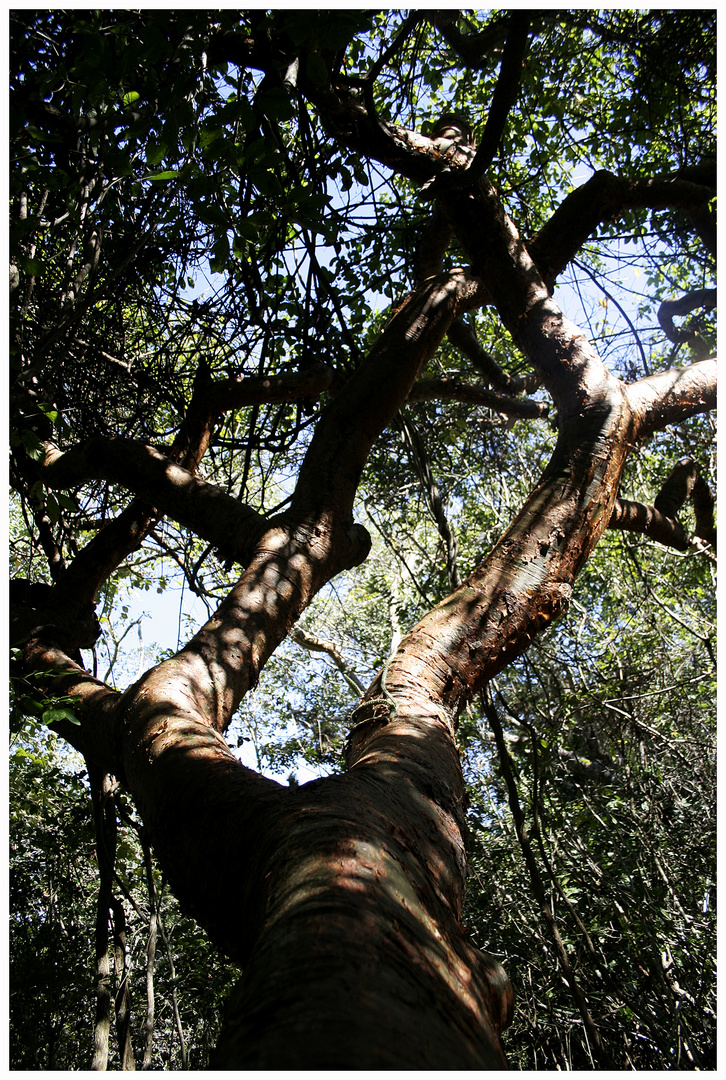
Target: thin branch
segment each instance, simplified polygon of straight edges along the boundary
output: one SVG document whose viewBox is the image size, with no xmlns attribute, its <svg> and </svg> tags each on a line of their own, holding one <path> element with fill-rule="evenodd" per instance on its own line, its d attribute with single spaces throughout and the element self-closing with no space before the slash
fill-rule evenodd
<svg viewBox="0 0 726 1080">
<path fill-rule="evenodd" d="M 118 1047 L 122 1071 L 135 1071 L 135 1064 L 131 1039 L 131 1002 L 128 954 L 126 946 L 126 920 L 123 905 L 116 897 L 111 896 L 111 908 L 113 915 L 114 947 L 114 963 L 117 986 L 114 1002 L 116 1018 L 116 1028 Z"/>
<path fill-rule="evenodd" d="M 418 10 L 413 10 L 404 21 L 399 32 L 388 47 L 380 55 L 372 65 L 366 77 L 366 82 L 372 86 L 382 70 L 401 49 L 412 31 L 423 17 L 424 13 Z"/>
<path fill-rule="evenodd" d="M 461 577 L 458 566 L 458 547 L 455 536 L 447 517 L 438 487 L 433 477 L 425 447 L 417 428 L 411 419 L 399 412 L 397 423 L 402 432 L 415 468 L 422 486 L 428 507 L 444 547 L 447 572 L 451 589 L 456 589 L 461 583 Z"/>
<path fill-rule="evenodd" d="M 504 370 L 491 355 L 482 347 L 472 326 L 463 319 L 457 319 L 451 326 L 448 333 L 449 340 L 456 346 L 485 377 L 491 386 L 507 394 L 532 393 L 540 386 L 541 381 L 535 373 L 524 376 L 513 376 Z"/>
<path fill-rule="evenodd" d="M 510 15 L 509 26 L 498 77 L 486 123 L 479 147 L 465 178 L 465 183 L 474 182 L 485 173 L 491 165 L 501 141 L 509 114 L 516 102 L 528 43 L 530 24 L 530 11 L 514 10 Z"/>
<path fill-rule="evenodd" d="M 602 283 L 601 279 L 597 276 L 584 264 L 577 260 L 573 260 L 573 265 L 585 273 L 606 298 L 606 299 L 614 305 L 627 324 L 632 333 L 639 351 L 644 371 L 646 375 L 650 374 L 647 360 L 643 346 L 636 328 L 627 312 L 624 308 L 617 300 L 605 287 Z"/>
<path fill-rule="evenodd" d="M 141 621 L 141 616 L 128 625 L 119 638 L 113 638 L 114 646 L 113 651 L 110 656 L 110 661 L 102 681 L 107 683 L 118 658 L 119 649 L 121 644 L 127 635 L 136 626 L 140 625 Z"/>
<path fill-rule="evenodd" d="M 546 402 L 539 402 L 528 399 L 519 399 L 497 394 L 479 385 L 467 383 L 458 376 L 449 374 L 436 379 L 423 379 L 414 384 L 407 400 L 411 403 L 423 401 L 454 401 L 482 406 L 499 413 L 512 417 L 536 419 L 548 416 L 551 409 Z"/>
<path fill-rule="evenodd" d="M 155 887 L 151 849 L 146 834 L 140 830 L 139 835 L 142 846 L 146 876 L 150 912 L 149 933 L 147 947 L 147 965 L 146 974 L 147 996 L 147 1016 L 145 1026 L 145 1047 L 143 1069 L 152 1068 L 155 1000 L 154 991 L 154 966 L 156 951 L 157 931 L 161 936 L 166 950 L 170 971 L 172 1010 L 180 1042 L 181 1064 L 182 1071 L 188 1069 L 188 1058 L 186 1044 L 179 1010 L 175 983 L 176 974 L 171 947 L 163 926 L 160 909 L 160 899 Z"/>
<path fill-rule="evenodd" d="M 584 997 L 577 982 L 569 956 L 562 940 L 552 908 L 547 899 L 545 889 L 529 839 L 517 789 L 512 762 L 497 713 L 488 695 L 482 695 L 483 708 L 495 737 L 502 773 L 506 784 L 510 809 L 523 856 L 529 872 L 532 889 L 553 941 L 558 961 L 571 991 L 589 1037 L 597 1050 L 600 1067 L 610 1067 L 610 1060 L 599 1032 L 592 1019 Z"/>
<path fill-rule="evenodd" d="M 116 846 L 117 821 L 113 797 L 113 785 L 111 776 L 104 773 L 87 760 L 87 765 L 93 803 L 96 840 L 96 855 L 99 877 L 99 884 L 96 908 L 95 941 L 96 967 L 96 1014 L 93 1036 L 94 1050 L 91 1071 L 105 1071 L 108 1065 L 109 1043 L 112 1004 L 111 979 L 111 959 L 109 945 L 109 915 L 112 898 L 112 885 Z"/>
<path fill-rule="evenodd" d="M 146 988 L 147 1008 L 144 1026 L 144 1049 L 142 1069 L 146 1070 L 151 1069 L 153 1058 L 155 1003 L 154 978 L 154 968 L 156 953 L 157 927 L 157 905 L 156 894 L 154 885 L 150 846 L 145 837 L 140 834 L 146 875 L 147 891 L 149 899 L 149 924 L 146 953 Z"/>
<path fill-rule="evenodd" d="M 365 693 L 366 687 L 358 677 L 353 667 L 345 658 L 340 650 L 334 642 L 314 636 L 300 626 L 296 626 L 290 633 L 291 639 L 310 651 L 321 652 L 329 655 L 344 677 L 354 690 L 361 694 Z"/>
</svg>

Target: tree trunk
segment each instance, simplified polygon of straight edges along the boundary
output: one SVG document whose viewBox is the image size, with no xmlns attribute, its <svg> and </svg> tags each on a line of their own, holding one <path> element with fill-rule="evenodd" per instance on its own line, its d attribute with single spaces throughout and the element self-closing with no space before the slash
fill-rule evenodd
<svg viewBox="0 0 726 1080">
<path fill-rule="evenodd" d="M 112 1008 L 112 959 L 109 938 L 109 918 L 112 901 L 113 870 L 115 858 L 117 822 L 113 796 L 113 781 L 111 776 L 102 774 L 87 762 L 95 813 L 96 841 L 96 854 L 99 870 L 99 891 L 96 908 L 95 945 L 96 965 L 96 1015 L 94 1029 L 94 1050 L 91 1069 L 95 1071 L 106 1071 L 108 1063 Z"/>
<path fill-rule="evenodd" d="M 471 946 L 460 924 L 465 866 L 463 781 L 450 726 L 442 716 L 409 712 L 387 724 L 388 750 L 371 761 L 364 755 L 347 774 L 281 791 L 281 808 L 257 877 L 266 881 L 266 903 L 254 948 L 230 1005 L 212 1066 L 239 1069 L 347 1068 L 366 1069 L 491 1069 L 506 1066 L 498 1035 L 511 1017 L 512 991 L 498 963 Z M 402 745 L 406 747 L 406 763 L 400 761 Z"/>
</svg>

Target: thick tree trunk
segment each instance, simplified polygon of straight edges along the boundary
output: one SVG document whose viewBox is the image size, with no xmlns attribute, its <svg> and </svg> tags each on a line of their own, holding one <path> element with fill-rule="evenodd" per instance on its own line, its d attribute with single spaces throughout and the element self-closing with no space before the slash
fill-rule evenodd
<svg viewBox="0 0 726 1080">
<path fill-rule="evenodd" d="M 506 1065 L 498 1035 L 511 1016 L 512 991 L 501 967 L 469 944 L 460 923 L 465 870 L 463 781 L 450 723 L 429 709 L 426 714 L 404 711 L 387 725 L 385 745 L 361 756 L 347 774 L 285 791 L 273 838 L 257 873 L 266 881 L 266 904 L 255 945 L 228 1011 L 213 1067 L 242 1069 L 344 1068 L 367 1069 L 493 1069 Z"/>
</svg>

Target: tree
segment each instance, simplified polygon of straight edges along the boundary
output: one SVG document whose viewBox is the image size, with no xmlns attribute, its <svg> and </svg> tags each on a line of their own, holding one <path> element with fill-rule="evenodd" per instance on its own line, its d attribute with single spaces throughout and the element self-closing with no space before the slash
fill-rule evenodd
<svg viewBox="0 0 726 1080">
<path fill-rule="evenodd" d="M 60 740 L 43 738 L 42 729 L 24 738 L 11 754 L 10 893 L 11 918 L 9 948 L 13 976 L 10 1003 L 11 1069 L 70 1071 L 103 1053 L 107 1067 L 120 1068 L 131 1028 L 143 1067 L 204 1068 L 220 1023 L 214 1000 L 222 1000 L 235 978 L 193 921 L 182 918 L 157 869 L 151 867 L 148 846 L 135 828 L 119 791 L 115 793 L 115 808 L 119 811 L 114 864 L 113 935 L 107 933 L 104 923 L 108 910 L 104 857 L 83 777 Z M 113 1038 L 114 1001 L 127 1006 L 120 1039 Z M 206 1008 L 197 1010 L 193 1003 L 203 992 Z M 173 963 L 181 951 L 184 965 Z M 109 825 L 108 800 L 104 822 Z"/>
<path fill-rule="evenodd" d="M 13 672 L 24 715 L 34 711 L 86 758 L 98 800 L 119 784 L 129 794 L 174 895 L 243 975 L 229 1003 L 213 1064 L 223 1068 L 492 1068 L 506 1064 L 499 1034 L 512 1019 L 512 987 L 498 959 L 474 947 L 461 922 L 467 872 L 466 789 L 455 732 L 480 707 L 491 723 L 518 840 L 530 871 L 527 831 L 497 714 L 494 684 L 577 599 L 576 581 L 608 528 L 695 555 L 707 569 L 715 542 L 705 417 L 714 407 L 715 14 L 711 11 L 403 12 L 14 12 L 12 23 L 11 476 L 17 525 L 12 546 Z M 372 546 L 360 493 L 375 503 L 400 482 L 399 446 L 419 487 L 442 556 L 408 632 L 401 632 L 353 711 L 343 771 L 311 783 L 283 785 L 240 763 L 224 736 L 267 662 L 288 637 L 347 666 L 343 656 L 297 621 L 321 590 L 363 564 Z M 187 643 L 121 690 L 99 679 L 93 663 L 99 597 L 110 611 L 122 574 L 141 584 L 163 556 L 174 561 L 197 594 L 221 601 Z M 480 508 L 482 551 L 454 526 L 457 508 L 506 482 L 506 453 L 533 475 L 499 537 Z M 619 1060 L 591 1016 L 541 883 L 529 874 L 597 1065 Z M 585 278 L 599 291 L 602 316 L 583 313 L 587 334 L 564 311 Z M 649 486 L 636 489 L 646 447 L 659 455 Z M 193 288 L 207 261 L 218 286 L 203 296 Z M 376 296 L 397 302 L 384 318 L 370 310 Z M 412 521 L 390 543 L 418 544 Z M 593 616 L 608 608 L 607 569 Z M 675 458 L 687 430 L 693 452 Z"/>
</svg>

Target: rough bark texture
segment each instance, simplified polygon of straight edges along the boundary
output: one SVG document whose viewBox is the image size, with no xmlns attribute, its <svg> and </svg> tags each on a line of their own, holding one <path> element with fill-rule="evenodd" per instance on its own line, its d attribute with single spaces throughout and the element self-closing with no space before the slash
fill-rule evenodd
<svg viewBox="0 0 726 1080">
<path fill-rule="evenodd" d="M 500 967 L 470 946 L 458 921 L 463 897 L 463 809 L 460 771 L 450 733 L 437 718 L 412 715 L 397 721 L 384 743 L 362 757 L 347 775 L 286 792 L 275 832 L 264 862 L 267 900 L 260 932 L 228 1014 L 213 1066 L 224 1068 L 292 1069 L 304 1061 L 307 1068 L 495 1068 L 505 1064 L 496 1034 L 511 1010 L 511 991 Z M 260 1030 L 275 1031 L 275 1039 L 259 1039 Z M 406 749 L 407 764 L 401 768 L 401 741 Z M 431 763 L 439 778 L 431 784 Z"/>
</svg>

